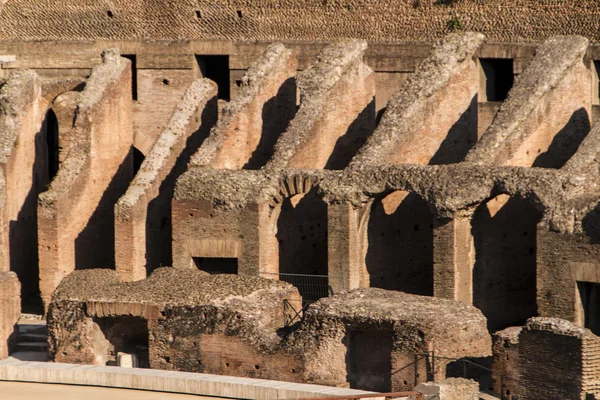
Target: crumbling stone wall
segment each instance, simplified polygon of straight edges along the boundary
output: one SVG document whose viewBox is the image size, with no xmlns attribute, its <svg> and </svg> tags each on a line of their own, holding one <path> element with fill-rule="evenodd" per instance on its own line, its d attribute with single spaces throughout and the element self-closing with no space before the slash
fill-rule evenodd
<svg viewBox="0 0 600 400">
<path fill-rule="evenodd" d="M 374 129 L 375 119 L 373 98 L 375 94 L 375 77 L 373 72 L 363 61 L 364 53 L 367 47 L 366 41 L 343 41 L 326 47 L 319 55 L 316 62 L 298 76 L 298 85 L 301 97 L 298 112 L 275 146 L 275 152 L 266 167 L 272 169 L 293 168 L 318 169 L 341 169 L 347 166 L 351 155 L 357 151 Z M 338 103 L 340 98 L 345 98 L 343 104 Z"/>
<path fill-rule="evenodd" d="M 207 140 L 191 160 L 191 166 L 209 166 L 213 168 L 244 169 L 257 169 L 265 165 L 272 155 L 275 143 L 296 112 L 296 98 L 295 77 L 297 66 L 297 60 L 289 49 L 280 44 L 274 44 L 269 46 L 258 60 L 251 65 L 247 73 L 242 79 L 242 86 L 235 98 L 224 107 L 221 117 Z"/>
<path fill-rule="evenodd" d="M 288 346 L 303 350 L 306 376 L 310 381 L 337 383 L 344 382 L 348 379 L 352 387 L 380 391 L 400 391 L 412 389 L 416 383 L 445 377 L 445 363 L 442 359 L 436 360 L 436 371 L 429 370 L 426 360 L 416 365 L 419 376 L 415 377 L 415 355 L 432 350 L 439 357 L 459 358 L 468 357 L 484 357 L 490 354 L 491 344 L 482 314 L 473 307 L 459 302 L 412 295 L 399 292 L 372 288 L 355 290 L 349 293 L 322 299 L 308 308 L 298 330 L 291 335 Z"/>
<path fill-rule="evenodd" d="M 598 354 L 600 339 L 588 330 L 580 328 L 566 321 L 554 318 L 532 318 L 527 323 L 519 336 L 519 373 L 520 377 L 519 394 L 519 399 L 538 399 L 542 397 L 553 397 L 579 399 L 585 399 L 589 396 L 597 396 L 599 391 L 597 380 L 598 366 Z M 557 357 L 556 350 L 561 349 L 561 356 Z"/>
<path fill-rule="evenodd" d="M 170 243 L 172 235 L 171 212 L 171 199 L 176 180 L 182 172 L 192 155 L 208 135 L 209 129 L 213 125 L 217 115 L 216 100 L 217 88 L 213 82 L 204 79 L 195 81 L 188 89 L 183 99 L 179 104 L 168 125 L 151 149 L 124 195 L 115 206 L 115 241 L 116 269 L 124 280 L 140 280 L 160 265 L 172 265 Z"/>
<path fill-rule="evenodd" d="M 432 372 L 425 362 L 419 365 L 420 379 L 412 375 L 415 368 L 401 368 L 413 362 L 415 352 L 430 351 L 448 357 L 487 356 L 490 351 L 490 339 L 482 314 L 472 306 L 456 302 L 375 289 L 366 289 L 321 300 L 310 307 L 295 329 L 283 329 L 283 299 L 299 306 L 298 290 L 289 284 L 269 279 L 228 275 L 210 275 L 200 271 L 163 268 L 157 270 L 148 278 L 132 283 L 122 283 L 114 271 L 102 270 L 76 271 L 63 280 L 55 292 L 48 314 L 50 355 L 53 360 L 90 364 L 112 363 L 116 352 L 128 348 L 140 358 L 147 357 L 149 367 L 154 368 L 317 383 L 342 384 L 374 390 L 398 390 L 411 387 L 417 381 L 445 376 L 445 364 L 441 361 Z M 136 336 L 121 327 L 127 323 L 143 334 Z"/>
<path fill-rule="evenodd" d="M 438 398 L 441 400 L 477 400 L 480 398 L 479 393 L 479 386 L 477 382 L 470 380 L 459 378 L 449 378 L 433 382 L 428 382 L 417 385 L 414 390 L 423 393 L 426 398 Z M 408 399 L 413 400 L 417 398 L 416 396 L 412 396 Z"/>
<path fill-rule="evenodd" d="M 42 86 L 39 78 L 33 71 L 20 71 L 12 73 L 0 90 L 0 163 L 3 177 L 2 206 L 2 245 L 0 253 L 1 271 L 15 271 L 22 283 L 23 299 L 35 295 L 39 292 L 38 275 L 36 217 L 36 197 L 47 182 L 47 157 L 45 153 L 46 138 L 42 124 L 45 112 L 42 102 Z"/>
<path fill-rule="evenodd" d="M 19 280 L 17 276 L 14 272 L 1 271 L 0 274 L 0 299 L 2 306 L 2 311 L 0 314 L 0 359 L 4 359 L 8 357 L 10 351 L 16 337 L 17 333 L 15 326 L 21 314 L 21 307 L 20 296 L 21 290 Z"/>
<path fill-rule="evenodd" d="M 49 304 L 51 294 L 63 277 L 76 268 L 110 267 L 114 265 L 114 240 L 113 211 L 114 203 L 124 191 L 131 177 L 132 165 L 129 155 L 133 139 L 131 117 L 131 71 L 128 61 L 120 57 L 118 51 L 106 51 L 104 55 L 104 63 L 95 68 L 79 98 L 69 154 L 60 167 L 57 175 L 51 184 L 49 190 L 39 195 L 38 210 L 38 226 L 41 292 L 45 305 Z"/>
</svg>

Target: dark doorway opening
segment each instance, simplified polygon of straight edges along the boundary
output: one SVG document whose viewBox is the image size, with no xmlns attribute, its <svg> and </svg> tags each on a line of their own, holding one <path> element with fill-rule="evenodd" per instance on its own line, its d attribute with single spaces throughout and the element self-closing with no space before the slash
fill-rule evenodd
<svg viewBox="0 0 600 400">
<path fill-rule="evenodd" d="M 347 380 L 350 384 L 350 388 L 380 392 L 391 392 L 391 386 L 392 361 L 393 345 L 393 336 L 392 331 L 381 330 L 383 331 L 353 331 L 349 332 L 347 337 L 348 343 L 347 362 Z"/>
<path fill-rule="evenodd" d="M 472 221 L 472 231 L 475 248 L 475 263 L 473 271 L 473 305 L 480 309 L 488 320 L 488 329 L 496 330 L 515 325 L 521 325 L 529 318 L 537 314 L 536 288 L 536 273 L 537 225 L 541 217 L 541 212 L 524 200 L 506 195 L 500 195 L 481 205 L 477 208 Z"/>
<path fill-rule="evenodd" d="M 223 258 L 197 257 L 193 257 L 193 261 L 195 265 L 199 270 L 212 274 L 238 274 L 238 258 Z"/>
<path fill-rule="evenodd" d="M 46 115 L 46 141 L 47 149 L 48 171 L 49 182 L 51 182 L 58 172 L 59 166 L 59 127 L 57 117 L 53 110 L 50 109 Z"/>
<path fill-rule="evenodd" d="M 513 65 L 513 59 L 483 58 L 479 60 L 485 76 L 485 90 L 487 101 L 504 101 L 507 97 L 509 92 L 513 85 L 514 80 Z"/>
<path fill-rule="evenodd" d="M 149 368 L 149 335 L 148 322 L 144 319 L 140 317 L 114 317 L 98 318 L 96 322 L 104 337 L 103 339 L 97 338 L 96 347 L 104 349 L 105 355 L 106 365 L 113 366 L 117 366 L 117 361 L 118 353 L 127 353 L 135 356 L 136 361 L 134 365 L 140 368 Z"/>
<path fill-rule="evenodd" d="M 132 84 L 131 88 L 132 94 L 132 100 L 137 101 L 138 99 L 137 78 L 137 60 L 136 55 L 128 54 L 127 55 L 123 55 L 121 56 L 131 61 L 132 75 Z"/>
<path fill-rule="evenodd" d="M 195 58 L 202 77 L 207 78 L 215 82 L 218 87 L 218 99 L 229 101 L 230 99 L 230 79 L 229 60 L 229 56 L 225 55 L 196 55 Z"/>
<path fill-rule="evenodd" d="M 368 226 L 368 248 L 365 261 L 367 271 L 369 275 L 369 286 L 390 290 L 396 290 L 408 293 L 429 296 L 433 296 L 433 219 L 427 202 L 417 194 L 400 191 L 396 191 L 381 199 L 376 200 L 372 206 Z"/>
<path fill-rule="evenodd" d="M 600 284 L 591 282 L 577 282 L 577 286 L 579 291 L 584 315 L 584 326 L 592 331 L 596 335 L 600 335 Z"/>
</svg>

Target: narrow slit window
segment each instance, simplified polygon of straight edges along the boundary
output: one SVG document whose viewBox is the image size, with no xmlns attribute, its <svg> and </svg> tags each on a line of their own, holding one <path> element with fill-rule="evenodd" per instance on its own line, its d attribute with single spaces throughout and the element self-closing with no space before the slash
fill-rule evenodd
<svg viewBox="0 0 600 400">
<path fill-rule="evenodd" d="M 137 101 L 138 99 L 137 78 L 137 64 L 136 55 L 129 54 L 125 54 L 121 56 L 131 61 L 132 75 L 132 84 L 131 88 L 132 94 L 132 100 Z"/>
</svg>

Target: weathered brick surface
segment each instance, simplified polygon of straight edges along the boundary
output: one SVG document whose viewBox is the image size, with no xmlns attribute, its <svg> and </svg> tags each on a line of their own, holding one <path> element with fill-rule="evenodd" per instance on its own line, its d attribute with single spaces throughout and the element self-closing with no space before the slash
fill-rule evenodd
<svg viewBox="0 0 600 400">
<path fill-rule="evenodd" d="M 20 294 L 21 290 L 19 281 L 17 275 L 13 272 L 0 272 L 0 303 L 2 307 L 0 314 L 0 359 L 7 358 L 13 344 L 16 338 L 17 334 L 15 326 L 21 314 Z"/>
<path fill-rule="evenodd" d="M 124 192 L 132 173 L 130 150 L 133 140 L 132 124 L 131 73 L 128 60 L 122 59 L 116 51 L 106 51 L 104 63 L 95 68 L 78 100 L 76 118 L 73 122 L 72 144 L 69 155 L 62 163 L 48 190 L 39 196 L 38 211 L 38 225 L 40 272 L 40 288 L 44 302 L 48 305 L 53 291 L 63 278 L 76 268 L 109 267 L 114 266 L 113 223 L 113 209 L 119 195 Z"/>
<path fill-rule="evenodd" d="M 432 41 L 457 28 L 482 32 L 493 41 L 506 42 L 539 42 L 553 35 L 580 34 L 596 41 L 600 38 L 597 28 L 600 6 L 594 0 L 578 0 L 567 2 L 541 2 L 534 0 L 486 1 L 458 0 L 446 3 L 435 0 L 407 0 L 379 1 L 353 0 L 324 3 L 320 0 L 296 1 L 271 0 L 257 3 L 221 0 L 205 4 L 186 1 L 166 5 L 158 0 L 117 1 L 108 5 L 91 1 L 79 2 L 60 2 L 45 0 L 35 6 L 24 0 L 7 2 L 0 14 L 0 39 L 55 40 L 66 40 L 104 38 L 109 39 L 126 39 L 151 37 L 156 39 L 209 38 L 244 40 L 271 40 L 286 39 L 307 40 L 355 37 L 376 41 L 399 42 Z"/>
<path fill-rule="evenodd" d="M 167 126 L 148 153 L 139 170 L 123 196 L 119 200 L 115 207 L 115 254 L 116 269 L 124 280 L 138 280 L 146 277 L 147 271 L 151 271 L 160 265 L 172 265 L 171 249 L 168 245 L 171 239 L 171 199 L 176 180 L 183 171 L 191 156 L 208 135 L 208 131 L 216 119 L 216 99 L 217 89 L 214 83 L 206 79 L 196 81 L 189 87 L 170 120 Z"/>
</svg>

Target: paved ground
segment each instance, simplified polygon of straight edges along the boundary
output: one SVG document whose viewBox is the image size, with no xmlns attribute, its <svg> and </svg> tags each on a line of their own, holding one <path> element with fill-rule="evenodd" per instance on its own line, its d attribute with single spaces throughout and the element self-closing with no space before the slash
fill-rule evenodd
<svg viewBox="0 0 600 400">
<path fill-rule="evenodd" d="M 113 400 L 207 400 L 215 399 L 224 400 L 223 398 L 206 397 L 191 395 L 173 394 L 161 392 L 156 392 L 93 387 L 45 384 L 14 382 L 0 382 L 0 398 L 8 400 L 102 400 L 108 399 Z"/>
</svg>

